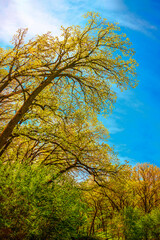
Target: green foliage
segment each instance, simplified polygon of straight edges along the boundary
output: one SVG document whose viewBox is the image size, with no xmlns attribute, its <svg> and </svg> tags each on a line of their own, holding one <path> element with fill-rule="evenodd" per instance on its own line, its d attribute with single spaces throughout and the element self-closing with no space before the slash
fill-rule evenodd
<svg viewBox="0 0 160 240">
<path fill-rule="evenodd" d="M 76 183 L 72 176 L 65 174 L 57 178 L 57 169 L 50 165 L 46 166 L 36 164 L 28 165 L 15 162 L 11 164 L 7 163 L 1 163 L 0 184 L 0 206 L 1 210 L 0 217 L 0 223 L 1 227 L 0 234 L 0 239 L 20 240 L 21 239 L 28 240 L 36 239 L 40 240 L 51 239 L 63 240 L 80 239 L 97 239 L 104 240 L 106 237 L 114 239 L 120 239 L 125 237 L 126 240 L 151 240 L 160 238 L 160 210 L 156 207 L 149 213 L 145 213 L 142 208 L 127 206 L 119 212 L 111 200 L 112 195 L 109 195 L 109 191 L 114 191 L 114 198 L 121 188 L 115 188 L 109 189 L 109 185 L 101 187 L 97 187 L 90 179 L 84 184 Z M 91 226 L 94 227 L 94 232 L 90 233 Z M 95 236 L 84 237 L 91 233 Z M 85 190 L 87 191 L 80 190 L 80 187 Z"/>
<path fill-rule="evenodd" d="M 158 209 L 153 210 L 152 212 L 144 215 L 140 209 L 128 207 L 130 208 L 125 208 L 123 215 L 124 223 L 124 233 L 125 239 L 130 240 L 138 240 L 142 239 L 146 240 L 155 239 L 157 240 L 160 239 L 160 210 Z"/>
<path fill-rule="evenodd" d="M 142 232 L 145 240 L 146 239 L 154 239 L 159 240 L 160 238 L 160 210 L 158 209 L 154 209 L 151 213 L 144 215 L 141 219 L 141 224 L 140 222 L 142 230 Z"/>
<path fill-rule="evenodd" d="M 129 207 L 124 209 L 123 217 L 124 219 L 124 233 L 125 239 L 130 240 L 139 240 L 143 239 L 142 236 L 142 229 L 140 225 L 139 221 L 141 214 L 141 213 L 138 209 Z"/>
<path fill-rule="evenodd" d="M 152 236 L 156 239 L 160 239 L 160 209 L 155 209 L 150 213 L 150 217 L 152 221 L 151 230 L 152 228 Z"/>
<path fill-rule="evenodd" d="M 43 168 L 35 165 L 29 166 L 18 164 L 12 165 L 1 165 L 1 187 L 0 192 L 1 216 L 1 225 L 0 238 L 5 239 L 58 239 L 56 240 L 69 239 L 73 236 L 76 236 L 78 227 L 83 223 L 82 211 L 82 203 L 80 202 L 79 193 L 72 179 L 68 180 L 60 179 L 50 183 L 48 181 L 52 173 L 53 176 L 54 169 L 48 168 L 43 166 Z"/>
</svg>

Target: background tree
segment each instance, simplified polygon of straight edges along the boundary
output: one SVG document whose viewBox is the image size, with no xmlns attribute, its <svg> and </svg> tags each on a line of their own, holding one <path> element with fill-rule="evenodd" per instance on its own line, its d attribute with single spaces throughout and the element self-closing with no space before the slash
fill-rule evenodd
<svg viewBox="0 0 160 240">
<path fill-rule="evenodd" d="M 140 164 L 136 166 L 133 170 L 133 176 L 132 174 L 133 184 L 134 193 L 136 196 L 136 202 L 137 206 L 141 208 L 145 213 L 148 213 L 155 208 L 159 208 L 160 204 L 160 191 L 159 193 L 160 185 L 160 170 L 158 167 L 148 164 L 144 163 L 146 164 Z"/>
<path fill-rule="evenodd" d="M 98 182 L 98 186 L 90 177 L 82 186 L 84 191 L 83 195 L 88 207 L 86 212 L 88 228 L 84 230 L 89 234 L 94 234 L 102 239 L 108 238 L 115 239 L 139 239 L 148 240 L 159 239 L 159 205 L 158 201 L 159 191 L 159 169 L 155 166 L 147 164 L 140 164 L 133 168 L 126 164 L 114 175 L 110 176 L 105 175 L 106 179 L 105 181 Z"/>
</svg>

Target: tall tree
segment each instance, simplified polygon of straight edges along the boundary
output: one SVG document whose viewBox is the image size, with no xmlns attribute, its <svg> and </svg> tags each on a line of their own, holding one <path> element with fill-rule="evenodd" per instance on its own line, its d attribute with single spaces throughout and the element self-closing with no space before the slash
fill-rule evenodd
<svg viewBox="0 0 160 240">
<path fill-rule="evenodd" d="M 136 196 L 135 201 L 138 207 L 139 207 L 146 213 L 148 213 L 152 211 L 153 209 L 158 208 L 159 208 L 160 204 L 160 195 L 159 191 L 160 187 L 160 169 L 157 167 L 149 164 L 143 163 L 145 164 L 140 164 L 135 167 L 134 167 L 133 171 L 132 180 L 132 187 Z"/>
<path fill-rule="evenodd" d="M 24 37 L 27 30 L 25 29 L 18 30 L 17 35 L 14 36 L 13 41 L 14 46 L 10 49 L 0 49 L 0 86 L 1 122 L 0 149 L 6 148 L 14 136 L 14 132 L 17 126 L 23 123 L 26 114 L 31 114 L 36 107 L 41 107 L 46 113 L 46 108 L 57 109 L 57 98 L 59 94 L 63 99 L 63 93 L 67 88 L 68 93 L 67 97 L 72 99 L 71 104 L 81 104 L 87 108 L 92 109 L 98 114 L 101 110 L 107 111 L 115 99 L 115 95 L 112 86 L 117 85 L 121 90 L 125 89 L 129 86 L 136 87 L 135 72 L 136 63 L 132 56 L 134 52 L 128 39 L 122 34 L 116 32 L 120 29 L 115 25 L 107 22 L 94 13 L 87 14 L 88 21 L 84 30 L 77 26 L 66 28 L 62 28 L 62 34 L 60 38 L 54 37 L 49 33 L 43 35 L 24 43 Z M 51 101 L 41 105 L 41 101 L 46 91 Z"/>
</svg>

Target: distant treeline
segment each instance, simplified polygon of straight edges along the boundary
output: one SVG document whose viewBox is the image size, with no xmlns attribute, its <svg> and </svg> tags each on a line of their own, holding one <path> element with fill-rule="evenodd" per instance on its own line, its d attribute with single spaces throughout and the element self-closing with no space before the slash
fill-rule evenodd
<svg viewBox="0 0 160 240">
<path fill-rule="evenodd" d="M 66 240 L 77 239 L 98 239 L 102 240 L 106 239 L 149 240 L 160 240 L 160 169 L 152 165 L 146 164 L 141 164 L 134 168 L 124 165 L 120 172 L 113 177 L 107 177 L 101 186 L 96 183 L 92 177 L 88 178 L 83 181 L 76 181 L 74 177 L 66 173 L 52 180 L 50 179 L 55 175 L 55 169 L 50 166 L 28 165 L 16 163 L 12 164 L 1 164 L 0 186 L 1 222 L 0 239 L 13 239 L 17 240 L 24 239 L 39 239 L 43 240 L 52 239 Z"/>
</svg>

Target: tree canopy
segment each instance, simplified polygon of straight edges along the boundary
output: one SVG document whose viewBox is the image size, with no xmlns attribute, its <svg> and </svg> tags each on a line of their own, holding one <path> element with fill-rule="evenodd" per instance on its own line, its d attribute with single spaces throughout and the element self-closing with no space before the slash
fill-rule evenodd
<svg viewBox="0 0 160 240">
<path fill-rule="evenodd" d="M 27 33 L 27 29 L 19 29 L 14 37 L 12 41 L 13 47 L 6 49 L 0 48 L 0 103 L 1 107 L 0 118 L 0 155 L 5 157 L 5 161 L 13 159 L 15 155 L 23 162 L 26 158 L 31 162 L 38 161 L 42 163 L 49 164 L 53 163 L 58 166 L 60 172 L 74 168 L 82 168 L 93 174 L 97 168 L 100 171 L 105 164 L 110 169 L 108 162 L 114 158 L 112 149 L 105 143 L 99 140 L 108 135 L 104 127 L 97 122 L 97 114 L 101 113 L 106 114 L 111 110 L 113 104 L 116 99 L 115 86 L 123 90 L 137 85 L 136 76 L 136 61 L 133 59 L 134 51 L 128 38 L 123 34 L 119 33 L 120 29 L 115 25 L 101 18 L 98 14 L 93 13 L 89 13 L 85 16 L 87 19 L 86 27 L 74 26 L 61 29 L 62 33 L 60 37 L 54 36 L 50 33 L 45 34 L 36 37 L 26 42 L 24 37 Z"/>
</svg>

